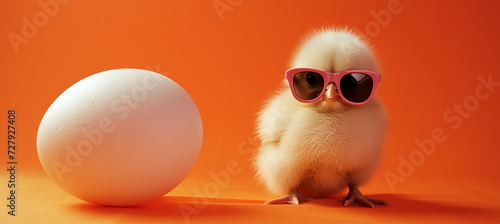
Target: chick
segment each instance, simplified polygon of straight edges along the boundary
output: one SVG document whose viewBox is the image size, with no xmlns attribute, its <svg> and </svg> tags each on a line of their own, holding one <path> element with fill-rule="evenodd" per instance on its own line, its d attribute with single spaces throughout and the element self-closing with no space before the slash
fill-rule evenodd
<svg viewBox="0 0 500 224">
<path fill-rule="evenodd" d="M 377 204 L 384 205 L 392 205 L 391 202 L 364 197 L 358 189 L 359 185 L 366 183 L 379 162 L 382 150 L 382 143 L 385 133 L 387 120 L 383 107 L 375 96 L 362 106 L 349 104 L 340 99 L 335 83 L 330 83 L 319 100 L 311 103 L 302 103 L 295 99 L 285 79 L 282 88 L 268 102 L 259 114 L 257 131 L 261 144 L 255 160 L 257 176 L 271 192 L 286 196 L 266 201 L 266 204 L 297 204 L 332 194 L 348 187 L 349 192 L 345 198 L 339 199 L 345 206 L 354 205 L 373 207 Z M 311 68 L 331 73 L 349 70 L 367 70 L 379 72 L 378 63 L 368 44 L 347 30 L 335 30 L 325 29 L 314 33 L 302 43 L 292 62 L 292 68 Z"/>
</svg>

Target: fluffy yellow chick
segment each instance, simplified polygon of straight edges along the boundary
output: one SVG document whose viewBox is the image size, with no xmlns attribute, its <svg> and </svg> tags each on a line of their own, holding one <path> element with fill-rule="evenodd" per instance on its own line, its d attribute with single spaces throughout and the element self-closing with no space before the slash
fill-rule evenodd
<svg viewBox="0 0 500 224">
<path fill-rule="evenodd" d="M 345 206 L 358 205 L 373 207 L 377 204 L 392 206 L 391 202 L 364 197 L 357 187 L 367 181 L 378 164 L 382 151 L 382 145 L 387 123 L 384 109 L 375 96 L 363 105 L 351 105 L 340 98 L 335 83 L 329 83 L 323 95 L 316 102 L 304 103 L 295 99 L 285 79 L 282 89 L 268 101 L 258 118 L 258 135 L 261 141 L 261 146 L 256 157 L 255 164 L 257 175 L 271 192 L 285 196 L 267 201 L 266 204 L 297 204 L 332 194 L 348 187 L 349 192 L 346 198 L 339 199 Z M 350 70 L 366 70 L 379 72 L 377 60 L 366 42 L 346 30 L 322 30 L 313 34 L 302 43 L 292 62 L 292 68 L 310 68 L 332 73 Z"/>
</svg>

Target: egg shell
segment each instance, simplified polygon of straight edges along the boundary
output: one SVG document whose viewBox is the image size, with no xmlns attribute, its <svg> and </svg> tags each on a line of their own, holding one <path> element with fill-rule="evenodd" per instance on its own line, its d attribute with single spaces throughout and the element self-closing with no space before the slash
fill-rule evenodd
<svg viewBox="0 0 500 224">
<path fill-rule="evenodd" d="M 203 131 L 201 118 L 195 103 L 184 89 L 172 80 L 158 73 L 139 69 L 115 69 L 98 73 L 83 79 L 64 91 L 53 103 L 42 118 L 37 134 L 37 148 L 40 161 L 47 174 L 63 189 L 73 196 L 92 203 L 111 206 L 132 206 L 158 198 L 175 188 L 188 174 L 198 157 L 202 143 Z"/>
</svg>

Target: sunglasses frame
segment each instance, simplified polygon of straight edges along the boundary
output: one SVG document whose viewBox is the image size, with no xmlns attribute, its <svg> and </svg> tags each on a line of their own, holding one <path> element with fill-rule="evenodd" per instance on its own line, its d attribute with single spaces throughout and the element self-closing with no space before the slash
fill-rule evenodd
<svg viewBox="0 0 500 224">
<path fill-rule="evenodd" d="M 355 105 L 361 105 L 367 103 L 371 99 L 374 94 L 376 88 L 381 81 L 381 75 L 375 72 L 366 70 L 351 70 L 343 71 L 336 73 L 331 73 L 315 69 L 309 68 L 295 68 L 285 71 L 285 77 L 288 82 L 293 95 L 298 102 L 309 103 L 314 102 L 321 98 L 324 94 L 328 85 L 333 82 L 337 86 L 337 91 L 341 99 L 350 104 Z M 367 75 L 372 78 L 373 82 L 372 90 L 369 97 L 365 101 L 361 102 L 353 102 L 348 100 L 343 96 L 340 85 L 340 81 L 344 75 L 352 73 L 362 73 Z M 293 84 L 293 80 L 295 75 L 300 72 L 305 72 L 307 71 L 314 72 L 319 74 L 323 77 L 324 81 L 324 85 L 321 93 L 316 98 L 309 100 L 305 100 L 301 99 L 296 95 Z"/>
</svg>

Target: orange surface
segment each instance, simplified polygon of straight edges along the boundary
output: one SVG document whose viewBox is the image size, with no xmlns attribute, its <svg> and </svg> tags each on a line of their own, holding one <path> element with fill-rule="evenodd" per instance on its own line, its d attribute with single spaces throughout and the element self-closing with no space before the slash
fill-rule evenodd
<svg viewBox="0 0 500 224">
<path fill-rule="evenodd" d="M 493 1 L 430 1 L 391 0 L 369 1 L 290 1 L 285 2 L 212 0 L 206 1 L 62 1 L 49 7 L 49 17 L 38 2 L 55 2 L 48 0 L 26 2 L 0 1 L 0 49 L 1 111 L 4 128 L 0 128 L 2 138 L 7 138 L 7 110 L 14 107 L 17 112 L 17 200 L 16 217 L 8 216 L 7 199 L 0 200 L 0 223 L 106 223 L 171 221 L 224 223 L 285 221 L 327 223 L 334 221 L 387 223 L 498 222 L 500 218 L 499 169 L 500 86 L 484 87 L 482 79 L 500 83 L 500 69 L 498 65 L 500 4 Z M 307 32 L 326 25 L 357 27 L 369 36 L 381 63 L 383 80 L 376 93 L 385 102 L 391 123 L 385 144 L 385 153 L 380 165 L 370 182 L 360 189 L 364 194 L 394 202 L 394 207 L 378 207 L 374 209 L 355 207 L 344 208 L 335 198 L 323 199 L 299 206 L 262 206 L 263 201 L 272 197 L 254 180 L 250 161 L 258 143 L 253 139 L 254 123 L 258 109 L 280 82 L 298 43 Z M 196 103 L 202 116 L 204 127 L 204 142 L 198 161 L 187 178 L 174 190 L 160 199 L 135 208 L 98 207 L 70 196 L 49 180 L 40 165 L 36 152 L 36 134 L 40 120 L 51 103 L 67 88 L 84 77 L 105 70 L 124 67 L 148 68 L 166 75 L 185 87 Z M 222 172 L 230 161 L 236 161 L 242 172 L 231 177 L 229 185 L 206 191 L 214 182 L 208 174 Z M 0 154 L 0 196 L 8 198 L 7 148 L 5 139 Z M 426 142 L 430 154 L 424 154 L 416 142 Z M 31 30 L 24 24 L 33 22 L 33 15 L 37 20 Z M 465 112 L 460 113 L 453 111 L 462 104 Z M 213 3 L 226 9 L 217 12 Z M 15 44 L 10 43 L 13 35 L 18 35 Z M 189 216 L 181 211 L 192 211 Z"/>
</svg>

